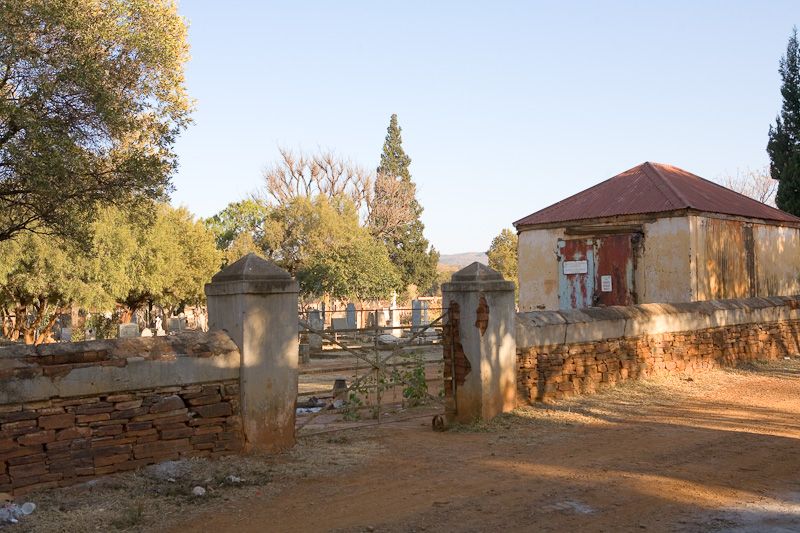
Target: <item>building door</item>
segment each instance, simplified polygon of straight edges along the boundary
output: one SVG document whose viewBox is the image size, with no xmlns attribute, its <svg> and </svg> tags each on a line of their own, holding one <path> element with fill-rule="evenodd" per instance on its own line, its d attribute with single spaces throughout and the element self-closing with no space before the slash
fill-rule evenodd
<svg viewBox="0 0 800 533">
<path fill-rule="evenodd" d="M 617 305 L 632 305 L 636 303 L 634 288 L 634 266 L 635 248 L 641 236 L 636 233 L 627 233 L 625 234 L 609 235 L 594 239 L 594 254 L 596 263 L 593 304 L 606 306 Z"/>
<path fill-rule="evenodd" d="M 594 244 L 592 239 L 558 240 L 557 256 L 559 263 L 559 308 L 563 310 L 585 308 L 593 305 L 594 286 L 595 278 Z"/>
</svg>

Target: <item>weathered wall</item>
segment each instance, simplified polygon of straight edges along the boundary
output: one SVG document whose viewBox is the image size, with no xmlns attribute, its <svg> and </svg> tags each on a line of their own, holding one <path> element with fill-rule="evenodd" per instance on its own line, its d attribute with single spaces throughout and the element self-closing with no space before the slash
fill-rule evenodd
<svg viewBox="0 0 800 533">
<path fill-rule="evenodd" d="M 559 262 L 557 260 L 557 241 L 565 235 L 563 228 L 525 230 L 519 234 L 518 243 L 518 264 L 519 306 L 521 311 L 532 311 L 544 309 L 559 309 L 558 294 Z"/>
<path fill-rule="evenodd" d="M 800 297 L 771 297 L 674 304 L 654 304 L 569 311 L 548 311 L 517 314 L 516 335 L 518 362 L 518 396 L 529 401 L 557 399 L 588 392 L 626 380 L 658 374 L 689 373 L 750 361 L 771 359 L 800 353 Z"/>
<path fill-rule="evenodd" d="M 689 233 L 689 218 L 684 216 L 644 220 L 633 218 L 626 219 L 625 224 L 641 224 L 644 238 L 640 246 L 634 278 L 636 294 L 640 303 L 668 301 L 690 301 L 691 290 Z M 523 230 L 519 235 L 518 253 L 519 265 L 519 307 L 521 311 L 559 310 L 558 289 L 559 267 L 556 252 L 558 238 L 590 238 L 603 234 L 602 230 L 581 236 L 566 236 L 564 228 Z M 615 227 L 620 223 L 611 221 L 606 224 L 593 224 L 592 228 Z"/>
<path fill-rule="evenodd" d="M 231 339 L 221 331 L 204 334 L 185 334 L 178 336 L 45 345 L 36 347 L 14 345 L 0 350 L 0 492 L 23 492 L 38 488 L 68 485 L 102 475 L 180 457 L 218 455 L 240 450 L 243 442 L 239 412 L 239 377 L 240 353 Z"/>
<path fill-rule="evenodd" d="M 693 257 L 696 262 L 696 300 L 702 300 L 759 296 L 770 296 L 800 293 L 800 229 L 761 223 L 734 217 L 699 216 L 693 216 L 692 229 L 694 233 Z"/>
</svg>

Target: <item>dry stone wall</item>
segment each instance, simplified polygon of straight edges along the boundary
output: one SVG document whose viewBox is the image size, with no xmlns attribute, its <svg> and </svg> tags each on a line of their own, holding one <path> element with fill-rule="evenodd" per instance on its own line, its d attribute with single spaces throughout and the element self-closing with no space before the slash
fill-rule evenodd
<svg viewBox="0 0 800 533">
<path fill-rule="evenodd" d="M 222 332 L 167 337 L 59 344 L 36 347 L 15 346 L 0 348 L 0 492 L 24 493 L 33 489 L 67 485 L 114 472 L 130 470 L 165 460 L 191 456 L 214 456 L 240 451 L 243 446 L 239 400 L 239 351 L 231 339 Z"/>
<path fill-rule="evenodd" d="M 555 400 L 597 390 L 626 380 L 662 374 L 689 374 L 719 367 L 800 354 L 800 297 L 774 297 L 675 304 L 651 304 L 570 311 L 549 311 L 518 314 L 516 328 L 518 364 L 517 380 L 520 399 L 530 401 Z"/>
</svg>

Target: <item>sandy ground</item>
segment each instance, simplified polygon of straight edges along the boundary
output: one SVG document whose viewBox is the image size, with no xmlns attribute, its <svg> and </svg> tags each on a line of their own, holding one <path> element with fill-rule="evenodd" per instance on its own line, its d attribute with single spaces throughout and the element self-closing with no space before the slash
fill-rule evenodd
<svg viewBox="0 0 800 533">
<path fill-rule="evenodd" d="M 339 431 L 303 439 L 289 455 L 261 459 L 248 470 L 237 457 L 218 469 L 217 480 L 208 484 L 213 497 L 199 502 L 184 493 L 202 474 L 177 479 L 176 504 L 151 514 L 146 499 L 143 512 L 128 509 L 128 522 L 119 516 L 111 530 L 192 532 L 371 531 L 712 531 L 800 531 L 800 359 L 733 371 L 714 371 L 686 380 L 674 378 L 636 382 L 599 394 L 549 406 L 525 407 L 485 425 L 456 428 L 443 433 L 432 432 L 428 415 L 376 427 Z M 79 502 L 67 503 L 58 512 L 48 508 L 47 498 L 23 525 L 33 530 L 63 513 L 62 521 L 81 511 Z M 243 477 L 261 470 L 247 487 L 226 487 L 219 476 L 236 467 Z M 95 506 L 108 507 L 112 493 L 99 490 L 93 495 Z M 111 524 L 99 516 L 92 524 Z M 153 490 L 143 484 L 139 491 Z"/>
</svg>

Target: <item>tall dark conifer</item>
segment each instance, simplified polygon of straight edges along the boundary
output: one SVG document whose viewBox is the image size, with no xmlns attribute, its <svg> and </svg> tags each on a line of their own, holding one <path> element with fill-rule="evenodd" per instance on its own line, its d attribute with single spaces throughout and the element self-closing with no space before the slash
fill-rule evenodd
<svg viewBox="0 0 800 533">
<path fill-rule="evenodd" d="M 786 54 L 780 61 L 782 107 L 774 126 L 770 126 L 767 150 L 771 160 L 770 167 L 771 176 L 779 182 L 776 201 L 779 208 L 800 217 L 800 47 L 798 43 L 797 28 L 794 27 L 788 43 Z"/>
<path fill-rule="evenodd" d="M 390 119 L 377 173 L 379 179 L 390 179 L 400 182 L 401 186 L 406 189 L 406 196 L 410 199 L 408 207 L 410 214 L 410 222 L 396 226 L 382 236 L 393 262 L 397 267 L 401 275 L 403 285 L 415 284 L 421 292 L 427 291 L 436 282 L 439 253 L 431 247 L 424 235 L 424 226 L 420 219 L 423 209 L 416 198 L 415 188 L 409 169 L 411 159 L 404 151 L 402 145 L 401 129 L 398 124 L 397 115 L 393 114 Z M 376 181 L 376 190 L 375 203 L 381 203 L 381 189 Z"/>
</svg>

